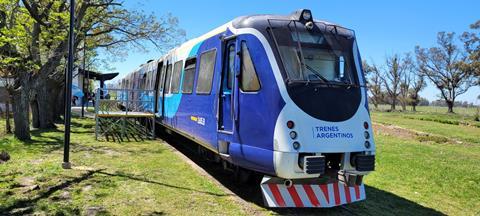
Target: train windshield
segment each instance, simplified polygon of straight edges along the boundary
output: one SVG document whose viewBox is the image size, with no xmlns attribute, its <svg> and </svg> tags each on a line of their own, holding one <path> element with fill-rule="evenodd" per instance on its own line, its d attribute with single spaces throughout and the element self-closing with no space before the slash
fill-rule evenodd
<svg viewBox="0 0 480 216">
<path fill-rule="evenodd" d="M 333 25 L 329 25 L 322 23 L 313 23 L 312 29 L 307 29 L 306 25 L 298 21 L 284 20 L 269 20 L 271 32 L 281 58 L 286 74 L 287 82 L 315 82 L 328 84 L 349 85 L 354 85 L 358 84 L 355 74 L 356 74 L 355 63 L 353 60 L 354 36 L 353 31 Z"/>
</svg>

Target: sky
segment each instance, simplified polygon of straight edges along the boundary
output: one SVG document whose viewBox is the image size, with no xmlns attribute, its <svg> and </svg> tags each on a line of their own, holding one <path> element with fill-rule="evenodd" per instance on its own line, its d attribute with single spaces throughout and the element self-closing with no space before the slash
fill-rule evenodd
<svg viewBox="0 0 480 216">
<path fill-rule="evenodd" d="M 435 45 L 437 31 L 452 31 L 458 34 L 469 30 L 469 25 L 480 19 L 480 1 L 476 0 L 455 1 L 439 0 L 405 0 L 399 1 L 371 0 L 357 1 L 353 0 L 333 1 L 319 0 L 315 1 L 299 0 L 270 0 L 266 1 L 258 0 L 226 1 L 202 1 L 184 0 L 180 1 L 154 0 L 137 1 L 133 0 L 125 0 L 125 6 L 130 9 L 141 10 L 147 13 L 154 13 L 158 18 L 168 13 L 179 18 L 179 27 L 185 30 L 187 39 L 195 38 L 239 16 L 257 14 L 289 14 L 297 9 L 306 8 L 311 10 L 314 18 L 335 23 L 354 30 L 356 34 L 359 48 L 363 59 L 383 65 L 386 56 L 399 53 L 413 52 L 415 46 L 430 47 Z M 151 52 L 145 53 L 130 53 L 122 62 L 111 62 L 116 72 L 121 72 L 120 76 L 132 71 L 147 60 L 157 58 L 162 55 L 152 47 Z M 474 87 L 464 94 L 458 97 L 457 100 L 472 102 L 476 104 L 480 104 L 477 98 L 480 93 L 480 87 Z M 439 98 L 439 91 L 430 84 L 420 94 L 431 101 Z"/>
</svg>

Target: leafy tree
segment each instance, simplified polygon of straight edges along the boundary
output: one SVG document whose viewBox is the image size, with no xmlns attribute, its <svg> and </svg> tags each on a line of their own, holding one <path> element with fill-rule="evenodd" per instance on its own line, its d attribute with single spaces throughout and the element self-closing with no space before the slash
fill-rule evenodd
<svg viewBox="0 0 480 216">
<path fill-rule="evenodd" d="M 24 0 L 18 1 L 0 0 L 0 10 L 5 11 L 5 23 L 2 28 L 0 39 L 2 62 L 8 65 L 11 72 L 15 79 L 11 93 L 13 100 L 15 131 L 16 136 L 21 139 L 29 139 L 28 131 L 29 127 L 29 106 L 31 106 L 33 127 L 46 128 L 54 127 L 55 121 L 63 111 L 63 107 L 56 104 L 63 104 L 65 58 L 68 52 L 68 29 L 69 5 L 66 0 Z M 74 26 L 76 32 L 74 46 L 79 50 L 83 49 L 81 45 L 85 41 L 91 49 L 102 49 L 106 52 L 115 55 L 126 54 L 132 50 L 146 50 L 145 46 L 146 42 L 154 44 L 160 50 L 167 50 L 184 39 L 184 32 L 178 29 L 178 19 L 169 15 L 158 19 L 154 16 L 138 11 L 125 9 L 120 1 L 112 0 L 79 0 L 77 4 L 75 15 L 76 19 Z"/>
<path fill-rule="evenodd" d="M 455 33 L 451 32 L 439 32 L 437 36 L 437 46 L 426 49 L 418 46 L 415 49 L 417 60 L 421 73 L 427 77 L 437 88 L 441 92 L 441 96 L 445 101 L 448 107 L 448 112 L 453 114 L 453 109 L 456 97 L 467 91 L 473 84 L 473 78 L 472 73 L 468 70 L 466 70 L 463 63 L 468 62 L 466 51 L 456 45 L 455 37 Z"/>
</svg>

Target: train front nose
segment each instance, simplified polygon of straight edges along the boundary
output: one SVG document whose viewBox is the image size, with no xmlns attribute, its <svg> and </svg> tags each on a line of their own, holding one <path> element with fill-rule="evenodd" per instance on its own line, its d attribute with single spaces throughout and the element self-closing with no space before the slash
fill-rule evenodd
<svg viewBox="0 0 480 216">
<path fill-rule="evenodd" d="M 275 133 L 275 138 L 274 142 L 275 146 L 274 156 L 276 173 L 279 177 L 292 179 L 309 178 L 317 178 L 323 175 L 333 176 L 340 172 L 344 176 L 363 176 L 374 170 L 375 150 L 369 118 L 356 118 L 343 122 L 325 122 L 314 119 L 300 118 L 299 115 L 289 115 L 290 118 L 284 118 L 282 123 L 278 123 Z"/>
</svg>

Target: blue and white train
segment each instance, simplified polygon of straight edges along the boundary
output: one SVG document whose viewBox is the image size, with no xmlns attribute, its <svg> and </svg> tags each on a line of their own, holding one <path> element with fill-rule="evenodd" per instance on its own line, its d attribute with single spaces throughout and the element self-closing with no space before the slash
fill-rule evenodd
<svg viewBox="0 0 480 216">
<path fill-rule="evenodd" d="M 367 99 L 366 84 L 354 32 L 338 25 L 313 19 L 310 10 L 299 10 L 288 16 L 266 15 L 242 16 L 200 37 L 193 39 L 170 51 L 159 59 L 148 62 L 119 82 L 119 89 L 154 89 L 157 94 L 137 97 L 154 97 L 156 106 L 147 108 L 156 114 L 159 124 L 192 140 L 204 147 L 229 166 L 265 174 L 261 185 L 266 205 L 272 207 L 331 207 L 365 199 L 363 176 L 374 170 L 375 150 Z"/>
</svg>

